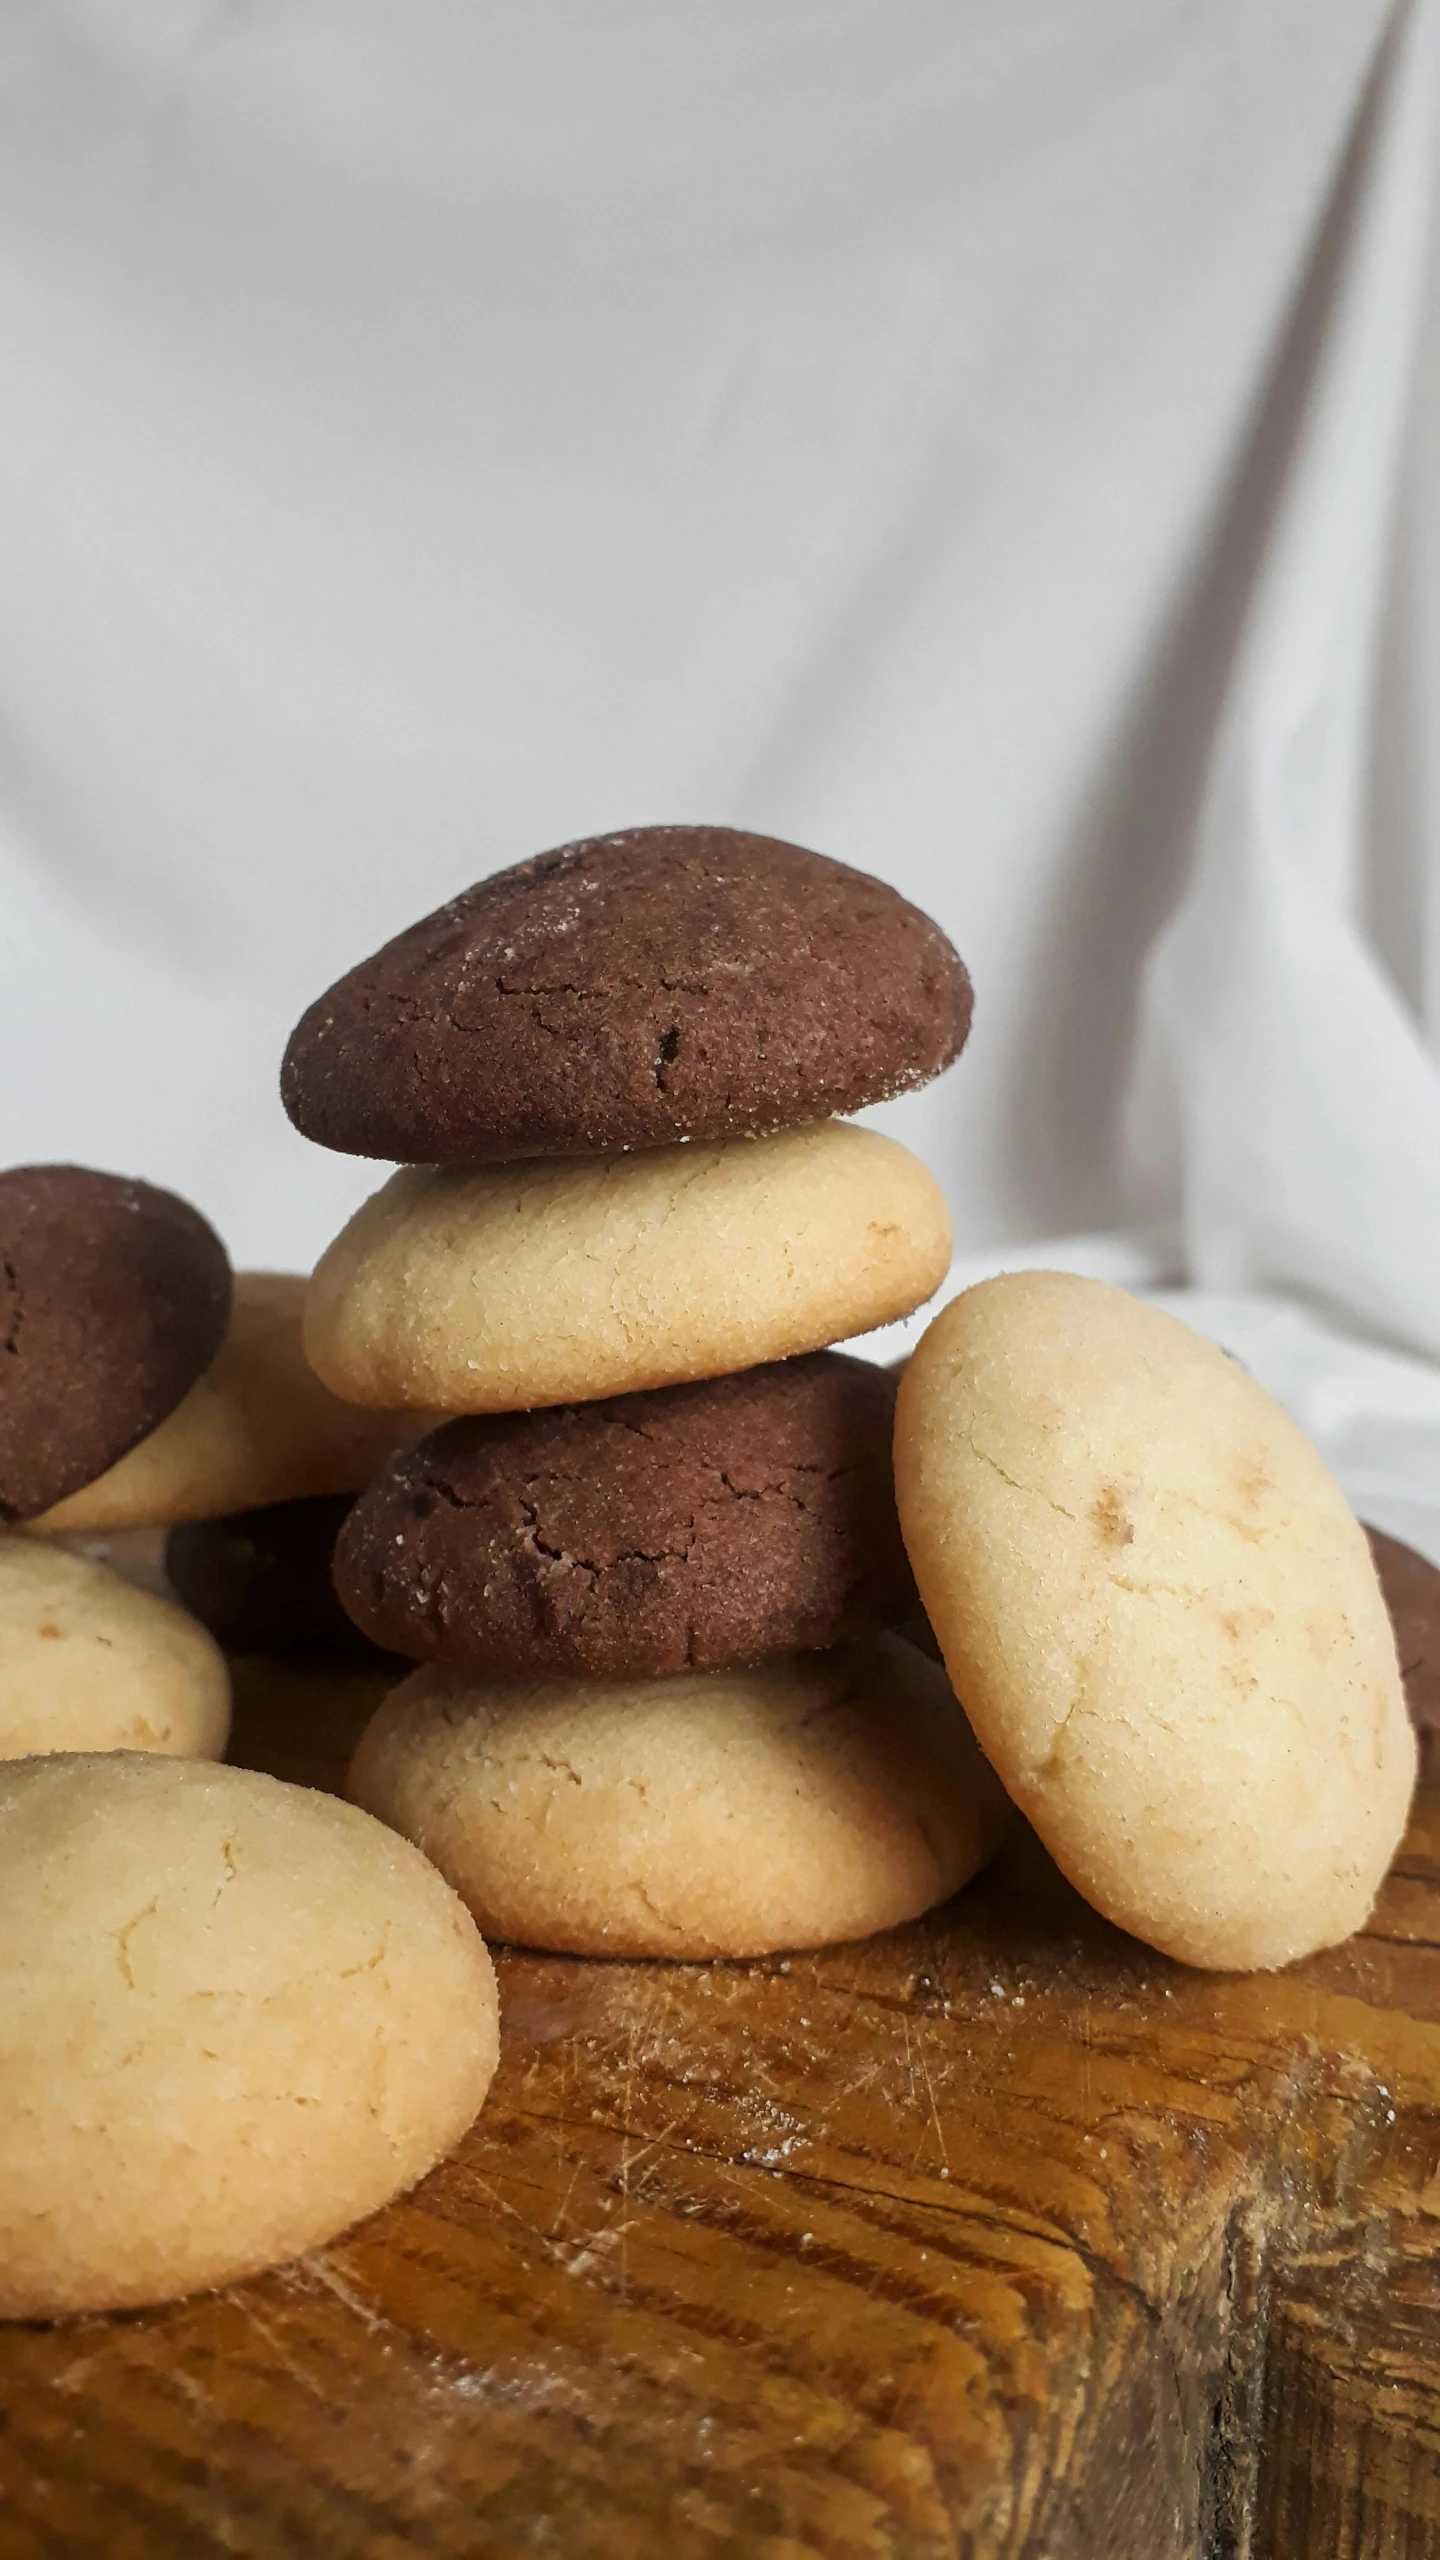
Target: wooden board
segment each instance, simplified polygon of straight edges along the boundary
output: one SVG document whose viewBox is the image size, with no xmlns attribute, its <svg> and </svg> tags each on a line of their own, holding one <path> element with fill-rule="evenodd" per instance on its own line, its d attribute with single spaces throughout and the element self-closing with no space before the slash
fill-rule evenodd
<svg viewBox="0 0 1440 2560">
<path fill-rule="evenodd" d="M 922 1925 L 822 1956 L 700 1968 L 502 1956 L 505 2054 L 491 2103 L 458 2155 L 411 2196 L 319 2256 L 233 2292 L 142 2315 L 0 2331 L 0 2556 L 104 2553 L 106 2560 L 544 2554 L 571 2560 L 803 2560 L 1429 2560 L 1440 2544 L 1440 1796 L 1427 1793 L 1370 1931 L 1347 1947 L 1278 1978 L 1190 1975 L 1100 1923 L 1021 1830 L 988 1877 Z M 237 1757 L 332 1780 L 376 1688 L 247 1666 Z"/>
</svg>

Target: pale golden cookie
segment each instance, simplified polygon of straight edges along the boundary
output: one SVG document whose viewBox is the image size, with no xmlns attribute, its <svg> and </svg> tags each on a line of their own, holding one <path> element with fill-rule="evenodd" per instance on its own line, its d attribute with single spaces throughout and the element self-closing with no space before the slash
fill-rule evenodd
<svg viewBox="0 0 1440 2560">
<path fill-rule="evenodd" d="M 302 1315 L 307 1283 L 296 1275 L 244 1273 L 237 1276 L 231 1329 L 215 1361 L 167 1420 L 102 1477 L 26 1525 L 35 1535 L 86 1534 L 214 1517 L 308 1496 L 358 1491 L 414 1421 L 383 1416 L 337 1399 L 310 1370 L 302 1345 Z"/>
<path fill-rule="evenodd" d="M 0 1538 L 0 1759 L 59 1751 L 139 1751 L 217 1759 L 225 1748 L 230 1716 L 230 1684 L 224 1657 L 208 1632 L 176 1605 L 145 1591 L 103 1565 L 11 1534 Z"/>
<path fill-rule="evenodd" d="M 487 1936 L 579 1954 L 698 1958 L 753 1955 L 858 1938 L 915 1917 L 960 1888 L 992 1854 L 1009 1811 L 940 1669 L 897 1638 L 882 1635 L 866 1643 L 780 1658 L 746 1669 L 619 1683 L 487 1683 L 427 1666 L 389 1696 L 362 1737 L 347 1783 L 351 1796 L 421 1845 L 465 1898 Z"/>
<path fill-rule="evenodd" d="M 943 1198 L 925 1167 L 888 1137 L 836 1120 L 766 1138 L 484 1169 L 405 1168 L 365 1205 L 320 1260 L 305 1311 L 305 1346 L 312 1364 L 335 1392 L 365 1404 L 488 1412 L 580 1401 L 728 1373 L 854 1336 L 914 1308 L 934 1291 L 949 1264 L 949 1222 Z"/>
<path fill-rule="evenodd" d="M 1364 1922 L 1404 1826 L 1416 1766 L 1391 1629 L 1363 1533 L 1315 1451 L 1259 1384 L 1221 1351 L 1174 1319 L 1098 1281 L 1039 1271 L 991 1280 L 951 1301 L 927 1331 L 900 1380 L 896 1435 L 897 1492 L 905 1538 L 928 1615 L 983 1748 L 1067 1875 L 1111 1919 L 1182 1961 L 1217 1968 L 1273 1967 L 1344 1938 Z"/>
<path fill-rule="evenodd" d="M 490 1960 L 462 1903 L 411 1847 L 343 1802 L 243 1770 L 138 1755 L 65 1756 L 0 1765 L 0 2316 L 31 2318 L 145 2304 L 225 2283 L 321 2245 L 413 2183 L 459 2140 L 485 2096 L 497 2054 L 496 1993 Z"/>
</svg>

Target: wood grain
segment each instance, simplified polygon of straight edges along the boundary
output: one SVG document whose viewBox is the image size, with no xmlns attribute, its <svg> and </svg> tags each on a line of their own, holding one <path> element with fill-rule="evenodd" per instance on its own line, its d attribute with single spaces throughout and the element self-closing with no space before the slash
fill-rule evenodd
<svg viewBox="0 0 1440 2560">
<path fill-rule="evenodd" d="M 105 2554 L 107 2560 L 560 2553 L 567 2560 L 810 2560 L 1440 2560 L 1440 1791 L 1427 1791 L 1368 1934 L 1279 1978 L 1190 1975 L 1105 1926 L 1078 1901 L 1023 1829 L 982 1882 L 915 1928 L 815 1957 L 699 1968 L 501 1956 L 505 2054 L 491 2103 L 456 2157 L 413 2194 L 323 2254 L 230 2293 L 135 2316 L 0 2331 L 0 2555 Z M 333 1784 L 379 1683 L 242 1665 L 238 1752 L 252 1761 Z"/>
</svg>

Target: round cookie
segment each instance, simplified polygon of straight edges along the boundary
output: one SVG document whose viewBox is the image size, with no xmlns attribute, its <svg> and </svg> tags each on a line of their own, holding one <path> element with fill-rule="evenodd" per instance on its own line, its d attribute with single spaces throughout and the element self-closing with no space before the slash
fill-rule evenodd
<svg viewBox="0 0 1440 2560">
<path fill-rule="evenodd" d="M 1271 1968 L 1344 1938 L 1364 1922 L 1404 1826 L 1416 1765 L 1390 1626 L 1363 1533 L 1313 1448 L 1248 1373 L 1175 1319 L 1095 1280 L 1035 1271 L 987 1282 L 956 1297 L 931 1324 L 899 1383 L 895 1452 L 900 1517 L 923 1602 L 983 1750 L 1068 1877 L 1109 1918 L 1183 1962 L 1217 1968 Z"/>
<path fill-rule="evenodd" d="M 186 1523 L 171 1529 L 166 1546 L 167 1576 L 182 1604 L 231 1652 L 258 1651 L 335 1661 L 375 1661 L 378 1653 L 341 1606 L 332 1576 L 336 1536 L 353 1503 L 349 1494 L 268 1506 L 214 1520 Z"/>
<path fill-rule="evenodd" d="M 718 1379 L 606 1402 L 452 1422 L 389 1461 L 349 1514 L 335 1552 L 335 1584 L 354 1622 L 387 1649 L 500 1677 L 617 1679 L 661 1676 L 828 1644 L 869 1624 L 894 1622 L 917 1604 L 895 1510 L 890 1447 L 896 1386 L 885 1371 L 866 1361 L 824 1352 Z"/>
<path fill-rule="evenodd" d="M 0 1523 L 30 1520 L 108 1468 L 170 1413 L 215 1355 L 230 1319 L 232 1279 L 225 1247 L 202 1216 L 176 1195 L 148 1184 L 74 1166 L 23 1167 L 0 1174 Z"/>
<path fill-rule="evenodd" d="M 795 845 L 719 827 L 649 827 L 572 843 L 483 880 L 353 969 L 310 1007 L 290 1039 L 281 1075 L 284 1106 L 305 1136 L 342 1152 L 412 1163 L 491 1163 L 761 1134 L 867 1105 L 915 1088 L 953 1062 L 970 1027 L 971 985 L 954 949 L 933 922 L 883 882 Z"/>
<path fill-rule="evenodd" d="M 461 1673 L 424 1668 L 393 1691 L 360 1740 L 347 1792 L 423 1847 L 466 1900 L 487 1936 L 564 1952 L 635 1957 L 736 1957 L 855 1939 L 918 1916 L 965 1884 L 996 1847 L 1009 1811 L 941 1671 L 894 1636 L 876 1636 L 864 1644 L 781 1658 L 757 1667 L 625 1684 L 484 1685 Z"/>
<path fill-rule="evenodd" d="M 243 1770 L 122 1754 L 23 1761 L 0 1767 L 0 2317 L 36 2318 L 149 2304 L 230 2282 L 323 2244 L 415 2182 L 461 2138 L 485 2096 L 497 2053 L 496 1993 L 490 1960 L 463 1905 L 411 1847 L 341 1801 Z"/>
<path fill-rule="evenodd" d="M 1367 1536 L 1393 1626 L 1408 1708 L 1417 1735 L 1422 1773 L 1431 1777 L 1440 1763 L 1440 1570 L 1406 1544 L 1370 1526 Z"/>
<path fill-rule="evenodd" d="M 0 1759 L 56 1752 L 137 1751 L 216 1759 L 224 1752 L 230 1718 L 230 1686 L 224 1659 L 210 1635 L 180 1609 L 95 1562 L 16 1536 L 0 1536 Z"/>
<path fill-rule="evenodd" d="M 558 1164 L 541 1162 L 487 1170 L 405 1169 L 367 1202 L 320 1259 L 305 1308 L 305 1348 L 314 1369 L 337 1394 L 363 1404 L 492 1413 L 601 1398 L 741 1370 L 862 1333 L 921 1304 L 949 1268 L 949 1222 L 943 1198 L 928 1171 L 893 1139 L 831 1120 L 771 1138 Z"/>
<path fill-rule="evenodd" d="M 307 1363 L 301 1342 L 306 1282 L 297 1275 L 242 1273 L 236 1277 L 233 1321 L 213 1363 L 172 1415 L 116 1466 L 28 1525 L 37 1534 L 88 1534 L 214 1517 L 312 1496 L 358 1491 L 399 1438 L 418 1427 L 414 1416 L 379 1415 L 342 1402 L 321 1383 Z"/>
</svg>

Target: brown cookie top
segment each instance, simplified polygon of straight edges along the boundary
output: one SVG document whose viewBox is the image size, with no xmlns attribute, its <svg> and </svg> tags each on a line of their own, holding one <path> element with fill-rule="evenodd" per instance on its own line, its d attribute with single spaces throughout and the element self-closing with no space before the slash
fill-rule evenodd
<svg viewBox="0 0 1440 2560">
<path fill-rule="evenodd" d="M 1419 1738 L 1422 1773 L 1433 1774 L 1440 1761 L 1440 1570 L 1409 1546 L 1370 1526 L 1365 1530 L 1394 1629 L 1408 1707 Z"/>
<path fill-rule="evenodd" d="M 896 1518 L 890 1452 L 895 1382 L 875 1365 L 827 1351 L 696 1384 L 525 1414 L 457 1419 L 394 1457 L 358 1501 L 336 1545 L 335 1582 L 350 1616 L 378 1643 L 400 1653 L 503 1677 L 609 1679 L 661 1676 L 830 1644 L 862 1624 L 893 1621 L 918 1605 Z"/>
<path fill-rule="evenodd" d="M 99 1476 L 166 1418 L 214 1357 L 227 1330 L 233 1277 L 225 1249 L 203 1216 L 177 1196 L 147 1183 L 72 1166 L 34 1166 L 0 1173 L 0 1522 L 28 1520 Z"/>
<path fill-rule="evenodd" d="M 281 1095 L 293 1123 L 315 1142 L 346 1153 L 404 1162 L 497 1162 L 759 1134 L 858 1109 L 921 1085 L 955 1060 L 969 1029 L 972 1000 L 968 974 L 941 929 L 887 884 L 789 843 L 717 827 L 650 827 L 576 842 L 504 871 L 472 887 L 349 972 L 309 1008 L 288 1042 Z"/>
<path fill-rule="evenodd" d="M 331 1578 L 335 1540 L 354 1498 L 349 1494 L 299 1499 L 173 1528 L 165 1545 L 165 1569 L 177 1597 L 229 1652 L 259 1652 L 336 1661 L 375 1660 L 378 1654 L 342 1609 Z"/>
</svg>

